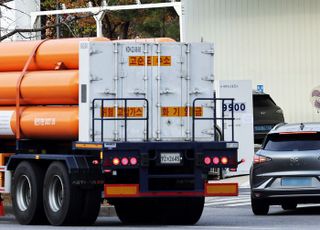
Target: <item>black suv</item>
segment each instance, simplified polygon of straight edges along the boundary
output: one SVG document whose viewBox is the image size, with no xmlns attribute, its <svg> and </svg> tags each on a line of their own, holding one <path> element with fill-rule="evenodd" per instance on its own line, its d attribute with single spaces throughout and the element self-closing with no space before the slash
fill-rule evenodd
<svg viewBox="0 0 320 230">
<path fill-rule="evenodd" d="M 254 142 L 258 144 L 261 144 L 263 140 L 266 135 L 276 124 L 284 122 L 284 118 L 282 109 L 278 106 L 276 104 L 270 96 L 269 94 L 262 93 L 256 92 L 258 91 L 253 91 L 253 101 L 254 123 Z"/>
</svg>

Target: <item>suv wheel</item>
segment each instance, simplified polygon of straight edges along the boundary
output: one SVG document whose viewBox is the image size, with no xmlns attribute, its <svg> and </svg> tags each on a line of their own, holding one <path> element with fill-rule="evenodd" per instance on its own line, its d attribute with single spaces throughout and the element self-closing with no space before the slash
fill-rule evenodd
<svg viewBox="0 0 320 230">
<path fill-rule="evenodd" d="M 297 203 L 283 203 L 281 206 L 283 210 L 293 210 L 297 208 Z"/>
<path fill-rule="evenodd" d="M 267 215 L 269 211 L 269 203 L 266 201 L 262 199 L 259 199 L 251 198 L 251 204 L 252 212 L 256 215 Z"/>
</svg>

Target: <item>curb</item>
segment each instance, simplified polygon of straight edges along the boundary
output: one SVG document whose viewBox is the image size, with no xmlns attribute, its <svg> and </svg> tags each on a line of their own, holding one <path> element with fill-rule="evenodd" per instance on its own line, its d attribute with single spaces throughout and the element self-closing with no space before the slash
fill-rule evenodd
<svg viewBox="0 0 320 230">
<path fill-rule="evenodd" d="M 108 217 L 112 217 L 117 216 L 115 210 L 114 206 L 108 206 L 102 205 L 100 209 L 100 211 L 99 216 Z M 13 212 L 12 206 L 10 205 L 5 205 L 4 208 L 4 212 L 6 216 L 9 215 L 14 215 Z"/>
</svg>

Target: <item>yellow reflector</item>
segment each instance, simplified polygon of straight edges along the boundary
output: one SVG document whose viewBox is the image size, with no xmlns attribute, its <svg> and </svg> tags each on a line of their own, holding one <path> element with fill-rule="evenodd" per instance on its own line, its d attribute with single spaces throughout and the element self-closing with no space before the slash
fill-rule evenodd
<svg viewBox="0 0 320 230">
<path fill-rule="evenodd" d="M 0 166 L 5 166 L 9 157 L 14 154 L 12 153 L 0 153 Z"/>
<path fill-rule="evenodd" d="M 105 186 L 105 196 L 115 196 L 119 197 L 124 196 L 133 196 L 138 195 L 139 191 L 139 186 L 135 184 L 129 185 L 112 185 L 108 184 L 106 185 Z"/>
<path fill-rule="evenodd" d="M 0 172 L 0 187 L 4 187 L 4 172 Z"/>
<path fill-rule="evenodd" d="M 238 184 L 236 183 L 215 183 L 213 184 L 206 184 L 205 186 L 205 190 L 206 196 L 237 196 L 238 194 Z"/>
<path fill-rule="evenodd" d="M 76 146 L 74 147 L 81 149 L 79 148 L 88 149 L 100 149 L 102 148 L 102 144 L 98 144 L 84 143 L 78 143 L 74 145 Z"/>
</svg>

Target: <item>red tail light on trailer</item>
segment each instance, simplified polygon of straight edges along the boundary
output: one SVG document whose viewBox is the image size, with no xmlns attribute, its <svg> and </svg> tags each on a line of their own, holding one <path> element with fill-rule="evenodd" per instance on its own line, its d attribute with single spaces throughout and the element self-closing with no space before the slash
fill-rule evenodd
<svg viewBox="0 0 320 230">
<path fill-rule="evenodd" d="M 94 165 L 98 165 L 99 163 L 99 161 L 97 160 L 93 160 L 92 163 Z"/>
<path fill-rule="evenodd" d="M 136 157 L 131 157 L 130 160 L 130 164 L 134 166 L 135 164 L 136 166 L 138 162 Z"/>
<path fill-rule="evenodd" d="M 226 158 L 225 156 L 221 158 L 221 163 L 224 165 L 228 164 L 229 161 L 227 157 Z"/>
<path fill-rule="evenodd" d="M 211 158 L 207 156 L 207 157 L 204 158 L 204 164 L 206 165 L 210 165 L 211 163 Z"/>
<path fill-rule="evenodd" d="M 118 166 L 120 163 L 120 159 L 116 157 L 114 159 L 113 157 L 112 163 L 113 165 Z"/>
<path fill-rule="evenodd" d="M 220 161 L 219 157 L 213 157 L 213 164 L 217 165 L 218 163 L 219 165 Z"/>
<path fill-rule="evenodd" d="M 125 157 L 121 159 L 121 163 L 124 167 L 125 166 L 129 164 L 129 161 L 127 157 Z"/>
</svg>

